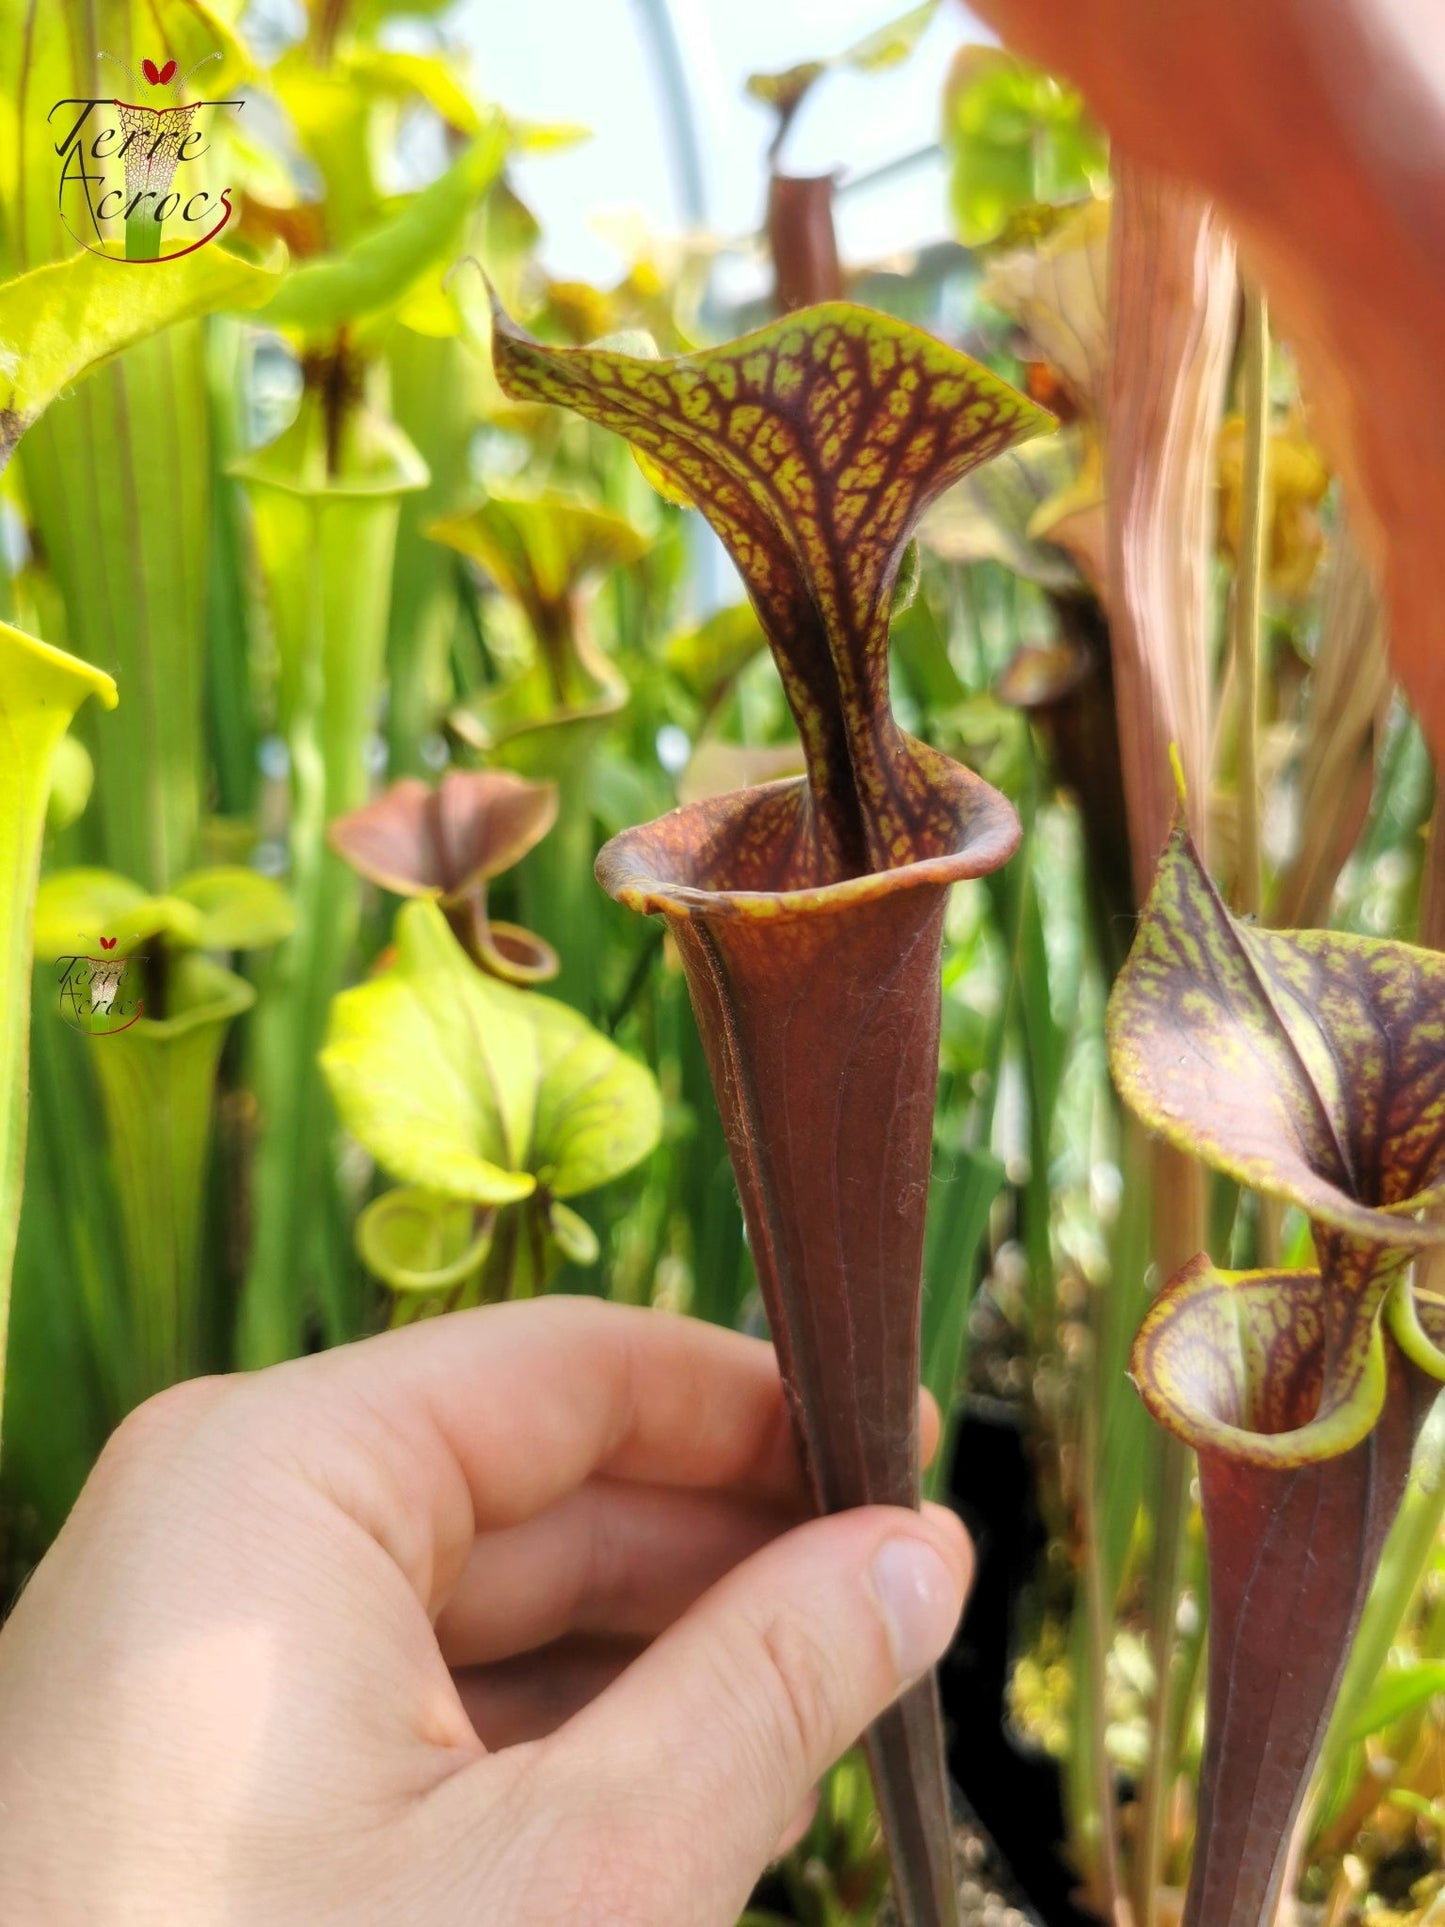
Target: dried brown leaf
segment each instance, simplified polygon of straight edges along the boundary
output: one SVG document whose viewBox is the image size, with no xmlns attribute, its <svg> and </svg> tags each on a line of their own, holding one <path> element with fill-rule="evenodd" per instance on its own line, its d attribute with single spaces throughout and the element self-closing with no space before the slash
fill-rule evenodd
<svg viewBox="0 0 1445 1927">
<path fill-rule="evenodd" d="M 1207 587 L 1212 541 L 1214 431 L 1220 415 L 1232 332 L 1235 288 L 1232 245 L 1209 207 L 1192 192 L 1126 164 L 1120 167 L 1114 204 L 1110 278 L 1111 358 L 1106 424 L 1110 618 L 1120 736 L 1138 900 L 1142 901 L 1178 808 L 1170 748 L 1178 747 L 1197 836 L 1202 833 L 1208 774 L 1209 686 Z"/>
</svg>

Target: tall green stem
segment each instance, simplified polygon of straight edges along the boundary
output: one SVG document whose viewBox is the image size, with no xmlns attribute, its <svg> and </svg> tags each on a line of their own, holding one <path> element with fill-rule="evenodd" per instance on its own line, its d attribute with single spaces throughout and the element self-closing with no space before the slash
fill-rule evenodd
<svg viewBox="0 0 1445 1927">
<path fill-rule="evenodd" d="M 547 990 L 595 1019 L 598 1015 L 596 930 L 600 900 L 592 869 L 597 850 L 590 798 L 590 773 L 596 735 L 585 722 L 570 732 L 576 752 L 570 761 L 558 756 L 553 768 L 559 795 L 558 818 L 552 830 L 525 859 L 517 872 L 526 923 L 555 948 L 561 967 L 557 979 Z"/>
<path fill-rule="evenodd" d="M 1154 1510 L 1155 1540 L 1151 1565 L 1148 1613 L 1149 1649 L 1155 1679 L 1148 1723 L 1146 1765 L 1143 1777 L 1139 1834 L 1135 1845 L 1134 1914 L 1139 1927 L 1155 1927 L 1167 1838 L 1167 1820 L 1177 1767 L 1173 1685 L 1178 1611 L 1182 1589 L 1193 1456 L 1181 1443 L 1167 1438 L 1160 1460 Z"/>
<path fill-rule="evenodd" d="M 1149 1723 L 1140 1830 L 1135 1852 L 1134 1907 L 1138 1927 L 1156 1927 L 1169 1801 L 1177 1766 L 1171 1692 L 1194 1454 L 1177 1440 L 1166 1436 L 1157 1440 L 1154 1491 L 1154 1545 L 1149 1577 L 1148 1630 L 1154 1685 Z M 1171 1278 L 1207 1242 L 1208 1182 L 1203 1168 L 1194 1158 L 1159 1140 L 1148 1146 L 1152 1166 L 1153 1256 L 1156 1280 Z"/>
<path fill-rule="evenodd" d="M 438 729 L 449 689 L 448 656 L 458 612 L 455 557 L 422 531 L 436 517 L 454 508 L 466 489 L 469 453 L 477 409 L 465 404 L 476 381 L 475 360 L 459 341 L 423 336 L 401 326 L 389 351 L 393 415 L 425 459 L 431 474 L 430 486 L 403 499 L 398 527 L 387 649 L 388 659 L 390 772 L 394 778 L 422 772 L 421 748 L 428 734 Z"/>
<path fill-rule="evenodd" d="M 93 858 L 159 892 L 196 862 L 203 783 L 203 670 L 211 476 L 203 323 L 187 321 L 137 346 L 51 407 L 25 437 L 18 458 L 47 561 L 64 600 L 68 644 L 117 678 L 126 703 L 96 760 L 96 792 L 85 826 Z"/>
<path fill-rule="evenodd" d="M 117 701 L 111 677 L 6 625 L 0 625 L 0 1408 L 3 1404 L 3 1361 L 8 1322 L 11 1277 L 22 1193 L 28 1111 L 30 976 L 35 898 L 52 757 L 78 706 L 91 694 L 109 708 Z"/>
<path fill-rule="evenodd" d="M 179 959 L 172 976 L 170 1010 L 163 1019 L 143 1018 L 121 1034 L 94 1039 L 94 1063 L 102 1095 L 126 1250 L 134 1379 L 124 1392 L 127 1406 L 202 1369 L 200 1249 L 217 1064 L 230 1022 L 255 1001 L 250 985 L 201 956 Z"/>
<path fill-rule="evenodd" d="M 1129 1344 L 1147 1303 L 1153 1227 L 1149 1205 L 1155 1179 L 1154 1148 L 1130 1118 L 1121 1120 L 1122 1205 L 1111 1242 L 1109 1287 L 1095 1293 L 1089 1320 L 1096 1344 L 1084 1379 L 1080 1475 L 1086 1544 L 1097 1534 L 1097 1567 L 1084 1572 L 1071 1635 L 1077 1700 L 1066 1777 L 1071 1829 L 1095 1894 L 1106 1888 L 1105 1866 L 1118 1854 L 1114 1829 L 1117 1819 L 1104 1737 L 1107 1721 L 1104 1674 L 1095 1667 L 1093 1655 L 1108 1652 L 1112 1639 L 1114 1609 L 1139 1511 L 1159 1457 L 1158 1437 L 1126 1376 Z"/>
<path fill-rule="evenodd" d="M 351 1314 L 332 1289 L 339 1270 L 328 1260 L 331 1111 L 316 1062 L 331 998 L 341 986 L 354 944 L 359 912 L 359 881 L 324 843 L 327 823 L 367 799 L 366 740 L 377 721 L 399 503 L 403 495 L 426 484 L 427 468 L 398 430 L 353 402 L 337 420 L 326 396 L 309 390 L 293 428 L 244 464 L 281 667 L 279 705 L 291 761 L 292 808 L 290 844 L 297 931 L 274 958 L 254 1030 L 255 1082 L 262 1122 L 254 1189 L 255 1236 L 243 1299 L 239 1344 L 242 1361 L 255 1367 L 296 1353 L 309 1309 L 321 1310 L 334 1337 L 346 1336 Z"/>
<path fill-rule="evenodd" d="M 1099 1439 L 1096 1426 L 1097 1399 L 1085 1394 L 1081 1444 L 1086 1648 L 1093 1703 L 1088 1729 L 1098 1832 L 1093 1844 L 1097 1852 L 1096 1888 L 1104 1919 L 1118 1926 L 1123 1897 L 1118 1850 L 1118 1820 L 1111 1764 L 1107 1750 L 1105 1696 L 1116 1578 L 1108 1572 L 1105 1536 L 1100 1516 L 1104 1497 Z"/>
</svg>

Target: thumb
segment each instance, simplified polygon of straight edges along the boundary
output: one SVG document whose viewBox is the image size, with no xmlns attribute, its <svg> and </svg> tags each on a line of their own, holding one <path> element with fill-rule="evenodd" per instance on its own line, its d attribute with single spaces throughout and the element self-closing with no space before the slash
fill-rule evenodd
<svg viewBox="0 0 1445 1927">
<path fill-rule="evenodd" d="M 973 1554 L 961 1523 L 940 1507 L 920 1513 L 873 1506 L 809 1523 L 779 1537 L 712 1588 L 596 1701 L 546 1743 L 561 1779 L 582 1796 L 570 1805 L 589 1848 L 612 1862 L 613 1883 L 635 1880 L 630 1907 L 617 1915 L 639 1926 L 734 1922 L 788 1822 L 821 1775 L 906 1686 L 936 1663 L 953 1636 L 971 1575 Z"/>
</svg>

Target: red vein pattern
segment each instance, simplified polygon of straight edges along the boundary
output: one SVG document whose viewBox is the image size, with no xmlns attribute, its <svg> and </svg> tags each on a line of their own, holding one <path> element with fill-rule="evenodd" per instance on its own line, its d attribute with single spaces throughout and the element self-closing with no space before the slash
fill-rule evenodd
<svg viewBox="0 0 1445 1927">
<path fill-rule="evenodd" d="M 519 399 L 562 404 L 627 437 L 705 514 L 737 565 L 774 651 L 806 751 L 817 842 L 812 865 L 835 877 L 896 866 L 917 856 L 919 843 L 947 841 L 953 826 L 888 707 L 888 628 L 892 591 L 903 549 L 921 513 L 940 492 L 991 456 L 1054 423 L 1053 418 L 968 357 L 893 319 L 835 302 L 805 310 L 719 349 L 668 361 L 650 361 L 601 349 L 554 349 L 529 341 L 499 312 L 495 314 L 494 357 L 502 387 Z"/>
<path fill-rule="evenodd" d="M 625 436 L 712 523 L 737 564 L 777 661 L 806 753 L 807 777 L 700 802 L 615 838 L 598 859 L 598 875 L 612 894 L 640 911 L 665 915 L 679 947 L 724 1124 L 768 1314 L 819 1508 L 918 1501 L 917 1395 L 922 1251 L 937 1073 L 942 925 L 949 884 L 1007 861 L 1019 837 L 1013 808 L 976 775 L 899 730 L 888 705 L 888 633 L 895 574 L 916 519 L 937 493 L 981 461 L 1053 419 L 978 366 L 906 325 L 840 303 L 805 310 L 721 349 L 667 363 L 531 343 L 498 315 L 493 354 L 502 387 L 519 398 L 563 404 Z M 951 1927 L 958 1917 L 936 1687 L 923 1682 L 874 1727 L 868 1742 L 904 1927 Z"/>
</svg>

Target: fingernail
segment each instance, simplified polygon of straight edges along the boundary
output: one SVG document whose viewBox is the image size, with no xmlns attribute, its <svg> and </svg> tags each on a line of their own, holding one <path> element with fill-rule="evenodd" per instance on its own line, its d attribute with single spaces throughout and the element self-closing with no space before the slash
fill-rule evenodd
<svg viewBox="0 0 1445 1927">
<path fill-rule="evenodd" d="M 927 1671 L 944 1653 L 955 1631 L 961 1607 L 959 1587 L 947 1565 L 925 1540 L 910 1536 L 886 1540 L 875 1555 L 872 1568 L 873 1586 L 883 1613 L 900 1678 L 908 1681 Z"/>
</svg>

